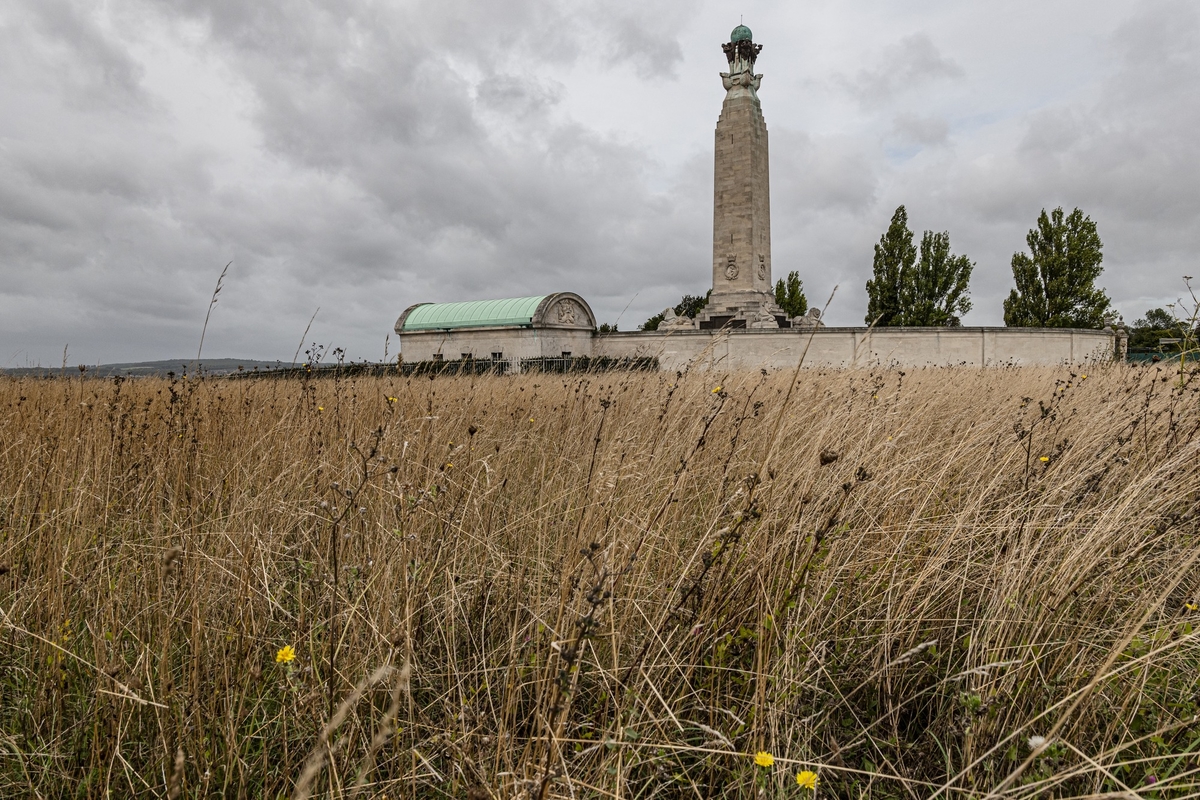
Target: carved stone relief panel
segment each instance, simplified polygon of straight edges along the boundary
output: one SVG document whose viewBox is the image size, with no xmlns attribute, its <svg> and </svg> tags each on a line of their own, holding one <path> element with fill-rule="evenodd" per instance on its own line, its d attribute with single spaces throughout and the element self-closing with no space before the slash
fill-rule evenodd
<svg viewBox="0 0 1200 800">
<path fill-rule="evenodd" d="M 739 268 L 736 262 L 737 260 L 736 254 L 729 254 L 727 257 L 727 265 L 725 271 L 726 278 L 731 281 L 735 280 L 739 274 Z"/>
<path fill-rule="evenodd" d="M 578 311 L 575 304 L 571 301 L 565 299 L 558 302 L 556 307 L 557 311 L 557 321 L 559 324 L 572 325 L 576 324 Z"/>
</svg>

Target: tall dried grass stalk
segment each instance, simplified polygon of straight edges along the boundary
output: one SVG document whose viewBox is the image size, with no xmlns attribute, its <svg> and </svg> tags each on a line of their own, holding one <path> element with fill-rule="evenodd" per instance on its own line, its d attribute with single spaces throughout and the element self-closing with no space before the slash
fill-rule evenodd
<svg viewBox="0 0 1200 800">
<path fill-rule="evenodd" d="M 211 316 L 211 313 L 218 301 L 220 293 L 223 287 L 223 281 L 232 262 L 231 260 L 225 266 L 219 276 L 206 313 L 196 359 L 199 362 L 201 355 L 208 322 Z M 65 361 L 65 350 L 64 352 L 64 363 Z"/>
</svg>

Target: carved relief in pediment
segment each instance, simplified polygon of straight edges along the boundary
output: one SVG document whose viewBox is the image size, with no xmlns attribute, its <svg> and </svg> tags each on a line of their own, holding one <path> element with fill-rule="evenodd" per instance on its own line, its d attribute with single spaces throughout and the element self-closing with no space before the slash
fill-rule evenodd
<svg viewBox="0 0 1200 800">
<path fill-rule="evenodd" d="M 576 306 L 575 303 L 568 300 L 559 300 L 557 317 L 559 325 L 577 325 L 578 315 L 583 314 L 583 309 Z"/>
</svg>

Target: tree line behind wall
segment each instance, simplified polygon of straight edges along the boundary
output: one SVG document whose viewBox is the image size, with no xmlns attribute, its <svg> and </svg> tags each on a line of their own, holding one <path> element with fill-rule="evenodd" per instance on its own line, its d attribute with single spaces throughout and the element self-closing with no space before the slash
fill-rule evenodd
<svg viewBox="0 0 1200 800">
<path fill-rule="evenodd" d="M 1098 328 L 1113 320 L 1108 296 L 1094 285 L 1102 270 L 1102 244 L 1094 222 L 1077 208 L 1067 216 L 1060 206 L 1048 214 L 1044 209 L 1026 238 L 1029 252 L 1014 253 L 1011 264 L 1015 285 L 1004 302 L 1004 323 L 1011 327 Z M 949 232 L 924 231 L 919 248 L 914 245 L 914 233 L 909 229 L 906 208 L 902 205 L 895 211 L 889 227 L 875 247 L 872 279 L 867 281 L 868 305 L 867 324 L 882 326 L 958 326 L 971 305 L 968 286 L 974 264 L 967 256 L 951 254 Z"/>
<path fill-rule="evenodd" d="M 1004 322 L 1009 327 L 1097 328 L 1117 321 L 1105 291 L 1094 284 L 1102 272 L 1103 247 L 1094 221 L 1077 208 L 1067 215 L 1061 206 L 1048 213 L 1043 209 L 1026 238 L 1028 252 L 1014 252 L 1011 263 L 1015 286 L 1004 301 Z M 952 253 L 949 232 L 924 231 L 918 245 L 908 223 L 906 207 L 898 206 L 885 233 L 874 247 L 873 276 L 867 281 L 868 311 L 865 320 L 868 325 L 959 327 L 963 316 L 972 308 L 968 285 L 975 264 L 967 255 Z M 791 317 L 802 316 L 809 308 L 798 273 L 793 271 L 775 285 L 775 300 Z M 685 295 L 673 309 L 678 316 L 694 317 L 706 304 L 711 291 L 703 296 Z M 664 316 L 661 312 L 640 326 L 645 331 L 657 330 Z"/>
</svg>

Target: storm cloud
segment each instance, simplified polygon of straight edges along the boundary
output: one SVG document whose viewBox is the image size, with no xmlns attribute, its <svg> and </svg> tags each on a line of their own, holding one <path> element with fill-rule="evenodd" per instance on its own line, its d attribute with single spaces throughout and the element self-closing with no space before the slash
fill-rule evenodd
<svg viewBox="0 0 1200 800">
<path fill-rule="evenodd" d="M 380 359 L 394 318 L 410 303 L 574 291 L 588 298 L 600 319 L 628 329 L 685 293 L 704 291 L 710 274 L 712 133 L 722 98 L 720 44 L 737 21 L 719 3 L 514 0 L 507 3 L 219 2 L 16 0 L 0 13 L 0 367 L 58 363 L 67 344 L 72 364 L 186 356 L 194 353 L 216 276 L 233 261 L 204 342 L 208 355 L 290 359 L 315 309 L 310 339 L 346 348 L 350 357 Z M 770 131 L 775 272 L 797 269 L 818 304 L 839 285 L 828 319 L 841 325 L 861 322 L 872 249 L 897 204 L 906 203 L 916 229 L 950 230 L 954 248 L 976 260 L 971 324 L 1000 324 L 1000 301 L 1012 283 L 1008 262 L 1043 207 L 1080 207 L 1097 221 L 1106 246 L 1104 285 L 1128 320 L 1177 297 L 1200 249 L 1200 91 L 1200 13 L 1191 2 L 1064 2 L 1051 10 L 1020 0 L 997 10 L 934 1 L 903 9 L 882 0 L 860 4 L 749 2 L 744 16 L 761 44 L 762 102 Z"/>
</svg>

